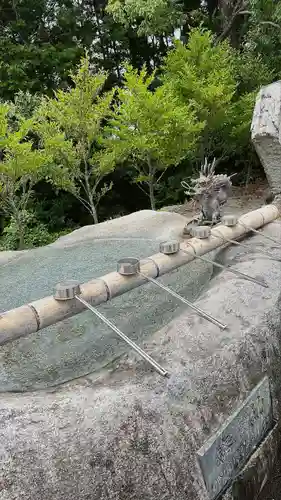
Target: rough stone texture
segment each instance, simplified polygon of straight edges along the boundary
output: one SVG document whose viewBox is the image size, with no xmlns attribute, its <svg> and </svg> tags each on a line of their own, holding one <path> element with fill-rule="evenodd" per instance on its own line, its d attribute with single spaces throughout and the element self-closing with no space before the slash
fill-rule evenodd
<svg viewBox="0 0 281 500">
<path fill-rule="evenodd" d="M 261 445 L 248 462 L 246 466 L 236 478 L 231 488 L 233 496 L 233 500 L 258 500 L 263 491 L 264 486 L 270 478 L 271 473 L 278 457 L 278 451 L 280 440 L 280 425 L 276 424 L 273 429 L 268 434 Z"/>
<path fill-rule="evenodd" d="M 280 141 L 281 135 L 280 123 L 281 115 L 281 81 L 278 81 L 261 88 L 257 98 L 253 116 L 251 130 L 252 140 L 265 171 L 272 194 L 275 195 L 281 193 L 281 145 Z"/>
<path fill-rule="evenodd" d="M 268 481 L 264 488 L 263 488 L 261 496 L 258 500 L 279 500 L 280 496 L 281 488 L 281 459 L 280 461 L 281 453 L 281 449 L 279 445 L 278 452 L 278 456 L 277 454 L 278 459 L 276 462 L 274 467 L 270 474 Z"/>
<path fill-rule="evenodd" d="M 117 260 L 123 257 L 137 257 L 144 258 L 158 252 L 159 242 L 171 238 L 180 238 L 187 219 L 179 215 L 166 212 L 157 213 L 147 210 L 97 225 L 84 227 L 66 236 L 49 246 L 23 252 L 3 252 L 2 259 L 0 254 L 0 312 L 52 294 L 54 286 L 64 279 L 75 279 L 84 282 L 101 276 L 116 269 Z M 0 391 L 21 390 L 51 386 L 97 370 L 107 365 L 127 350 L 127 345 L 123 342 L 105 325 L 90 312 L 86 312 L 2 347 L 0 351 Z M 135 341 L 142 342 L 187 307 L 152 284 L 148 284 L 104 304 L 98 309 Z M 162 277 L 161 281 L 192 300 L 198 296 L 202 288 L 210 281 L 213 266 L 197 261 Z"/>
<path fill-rule="evenodd" d="M 218 255 L 220 262 L 228 262 L 237 268 L 269 283 L 268 289 L 241 279 L 227 271 L 215 275 L 196 303 L 229 325 L 229 330 L 223 331 L 187 310 L 159 331 L 146 337 L 144 348 L 172 373 L 169 379 L 163 379 L 132 353 L 123 356 L 109 367 L 96 373 L 65 384 L 56 389 L 23 394 L 2 394 L 0 409 L 0 450 L 2 473 L 0 481 L 0 500 L 158 500 L 208 500 L 195 456 L 196 452 L 210 435 L 231 415 L 265 373 L 270 375 L 273 386 L 275 409 L 280 401 L 280 338 L 281 318 L 280 295 L 281 263 L 275 259 L 281 257 L 281 248 L 258 235 L 246 240 L 249 249 L 234 247 L 223 250 Z M 281 223 L 275 222 L 264 228 L 264 232 L 277 238 L 281 237 Z M 258 248 L 266 248 L 272 253 L 272 260 L 258 253 Z M 81 329 L 86 315 L 80 315 Z M 139 308 L 138 303 L 134 308 L 135 314 Z"/>
</svg>

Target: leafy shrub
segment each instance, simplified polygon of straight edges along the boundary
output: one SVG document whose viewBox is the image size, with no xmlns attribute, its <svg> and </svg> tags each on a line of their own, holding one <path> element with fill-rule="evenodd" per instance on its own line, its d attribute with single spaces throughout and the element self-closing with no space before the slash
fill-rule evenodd
<svg viewBox="0 0 281 500">
<path fill-rule="evenodd" d="M 53 242 L 60 236 L 67 234 L 67 230 L 61 232 L 51 233 L 48 230 L 47 226 L 41 222 L 37 220 L 33 213 L 27 211 L 21 215 L 24 229 L 24 248 L 32 248 L 47 245 Z M 8 225 L 4 229 L 2 238 L 0 240 L 0 250 L 19 250 L 19 237 L 18 224 L 12 216 Z"/>
</svg>

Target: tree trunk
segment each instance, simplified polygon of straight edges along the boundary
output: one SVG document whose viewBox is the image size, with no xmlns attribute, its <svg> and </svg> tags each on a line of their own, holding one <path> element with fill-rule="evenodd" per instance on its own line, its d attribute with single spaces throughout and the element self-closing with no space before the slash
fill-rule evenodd
<svg viewBox="0 0 281 500">
<path fill-rule="evenodd" d="M 149 180 L 149 195 L 151 207 L 152 210 L 156 210 L 155 198 L 154 191 L 154 180 L 155 179 L 151 178 Z"/>
<path fill-rule="evenodd" d="M 106 48 L 104 44 L 103 36 L 100 23 L 100 13 L 98 8 L 96 4 L 94 1 L 93 6 L 96 18 L 96 22 L 97 30 L 100 41 L 100 46 L 104 63 L 107 59 L 106 52 Z"/>
<path fill-rule="evenodd" d="M 18 250 L 23 250 L 25 248 L 24 235 L 24 230 L 20 222 L 18 222 L 18 229 L 19 237 Z"/>
<path fill-rule="evenodd" d="M 216 43 L 220 42 L 224 40 L 229 37 L 231 45 L 236 48 L 239 47 L 239 42 L 241 34 L 241 23 L 243 23 L 243 18 L 240 18 L 240 15 L 245 14 L 249 15 L 251 13 L 244 9 L 248 9 L 248 2 L 244 2 L 241 0 L 232 1 L 234 0 L 219 0 L 218 6 L 223 20 L 222 27 L 222 31 L 217 38 Z"/>
<path fill-rule="evenodd" d="M 150 157 L 147 157 L 147 161 L 149 169 L 149 182 L 148 180 L 149 188 L 149 195 L 151 207 L 152 210 L 156 210 L 155 200 L 154 189 L 154 183 L 155 167 L 152 163 Z"/>
<path fill-rule="evenodd" d="M 248 188 L 250 183 L 252 170 L 250 161 L 248 164 L 247 170 L 245 184 L 245 188 L 247 192 L 248 190 Z"/>
<path fill-rule="evenodd" d="M 88 164 L 86 159 L 84 157 L 85 173 L 85 181 L 84 188 L 87 200 L 87 205 L 89 209 L 89 211 L 93 219 L 94 223 L 94 224 L 98 224 L 98 217 L 97 212 L 96 205 L 94 201 L 94 195 L 97 185 L 93 188 L 90 187 L 90 177 L 91 173 L 88 169 Z"/>
<path fill-rule="evenodd" d="M 91 209 L 90 207 L 90 212 L 94 222 L 94 224 L 98 224 L 99 221 L 98 220 L 97 210 L 95 204 L 91 201 L 90 205 Z"/>
</svg>

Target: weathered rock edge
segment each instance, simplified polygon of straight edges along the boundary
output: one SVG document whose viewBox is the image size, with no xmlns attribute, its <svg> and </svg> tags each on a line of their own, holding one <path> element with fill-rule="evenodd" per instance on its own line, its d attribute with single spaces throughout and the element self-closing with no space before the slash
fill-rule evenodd
<svg viewBox="0 0 281 500">
<path fill-rule="evenodd" d="M 1 500 L 77 500 L 161 500 L 207 500 L 207 496 L 195 456 L 196 452 L 205 441 L 239 405 L 265 373 L 270 375 L 273 387 L 274 403 L 276 412 L 280 401 L 280 292 L 281 264 L 258 254 L 258 249 L 267 247 L 275 257 L 280 256 L 280 248 L 257 236 L 248 239 L 249 251 L 235 248 L 220 253 L 221 260 L 230 259 L 235 267 L 269 283 L 269 289 L 238 279 L 227 271 L 220 274 L 213 280 L 212 285 L 196 303 L 229 324 L 229 331 L 222 331 L 193 314 L 186 312 L 154 335 L 145 345 L 145 349 L 172 373 L 169 380 L 163 379 L 131 354 L 107 371 L 60 386 L 54 393 L 2 394 L 0 412 Z M 280 224 L 272 223 L 263 230 L 268 234 L 280 238 Z"/>
</svg>

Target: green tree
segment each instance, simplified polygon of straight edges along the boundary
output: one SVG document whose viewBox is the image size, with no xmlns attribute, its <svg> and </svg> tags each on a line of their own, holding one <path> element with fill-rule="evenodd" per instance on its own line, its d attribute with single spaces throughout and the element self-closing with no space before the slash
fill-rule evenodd
<svg viewBox="0 0 281 500">
<path fill-rule="evenodd" d="M 77 2 L 76 0 L 57 0 L 53 2 L 46 0 L 0 0 L 0 78 L 1 82 L 0 93 L 0 98 L 11 100 L 16 92 L 20 90 L 43 94 L 53 95 L 53 91 L 59 88 L 66 89 L 71 83 L 69 72 L 78 64 L 85 49 L 89 50 L 91 62 L 95 65 L 96 70 L 102 69 L 109 72 L 111 79 L 106 83 L 113 85 L 122 78 L 122 60 L 128 60 L 140 68 L 145 61 L 148 65 L 150 60 L 157 60 L 162 51 L 153 41 L 149 41 L 146 36 L 139 37 L 136 30 L 130 26 L 126 28 L 113 20 L 112 16 L 105 11 L 107 0 Z"/>
<path fill-rule="evenodd" d="M 31 118 L 40 105 L 42 101 L 42 97 L 36 94 L 32 94 L 28 91 L 25 92 L 21 90 L 15 94 L 12 102 L 8 102 L 9 110 L 7 115 L 9 126 L 10 131 L 14 130 L 18 130 L 22 119 L 26 119 Z"/>
<path fill-rule="evenodd" d="M 12 107 L 15 114 L 21 117 L 27 118 L 31 118 L 36 110 L 40 105 L 42 100 L 41 96 L 36 94 L 32 94 L 28 91 L 24 92 L 20 90 L 14 95 L 14 100 Z"/>
<path fill-rule="evenodd" d="M 54 3 L 47 0 L 0 0 L 0 78 L 1 82 L 0 97 L 11 100 L 18 90 L 51 95 L 56 88 L 67 88 L 70 83 L 69 73 L 80 60 L 86 47 L 91 51 L 91 59 L 98 69 L 102 68 L 118 75 L 123 57 L 128 57 L 129 51 L 129 42 L 122 26 L 112 22 L 112 17 L 105 16 L 104 11 L 106 0 L 91 2 L 78 2 L 74 0 L 58 0 Z"/>
<path fill-rule="evenodd" d="M 200 0 L 109 0 L 106 9 L 113 17 L 115 21 L 121 24 L 126 28 L 134 26 L 140 36 L 160 36 L 172 34 L 175 28 L 182 27 L 184 32 L 189 30 L 189 26 L 194 26 L 194 22 L 198 25 L 203 20 L 208 21 L 208 13 L 210 16 L 217 5 L 213 7 L 214 0 L 209 0 L 207 3 Z"/>
<path fill-rule="evenodd" d="M 281 6 L 280 2 L 272 0 L 249 0 L 247 13 L 245 22 L 247 27 L 243 40 L 243 45 L 251 56 L 252 59 L 261 58 L 263 62 L 273 74 L 272 79 L 279 79 L 281 70 Z"/>
<path fill-rule="evenodd" d="M 197 28 L 191 30 L 187 45 L 177 42 L 174 49 L 169 52 L 164 62 L 162 70 L 162 80 L 165 85 L 169 85 L 184 105 L 189 104 L 200 121 L 205 121 L 206 125 L 202 134 L 199 155 L 201 159 L 205 156 L 214 156 L 225 160 L 236 155 L 244 155 L 247 148 L 251 150 L 250 139 L 250 127 L 256 94 L 260 86 L 270 81 L 272 75 L 259 56 L 254 58 L 247 51 L 241 52 L 232 48 L 227 40 L 215 43 L 216 37 L 211 31 Z"/>
<path fill-rule="evenodd" d="M 198 121 L 194 112 L 190 106 L 182 104 L 168 86 L 162 85 L 153 92 L 149 90 L 156 74 L 149 76 L 144 68 L 140 74 L 129 65 L 125 75 L 124 87 L 119 90 L 118 97 L 119 101 L 116 105 L 111 119 L 106 131 L 107 137 L 101 140 L 106 149 L 99 154 L 101 168 L 107 168 L 121 162 L 128 161 L 138 173 L 134 181 L 147 186 L 150 200 L 151 208 L 155 210 L 155 188 L 166 170 L 170 166 L 179 164 L 181 160 L 193 151 L 197 140 L 204 127 L 203 121 Z"/>
<path fill-rule="evenodd" d="M 226 0 L 217 1 L 216 18 L 219 18 L 220 29 L 218 31 L 218 42 L 228 38 L 233 46 L 237 48 L 243 44 L 243 38 L 254 35 L 258 46 L 271 39 L 271 44 L 276 34 L 280 35 L 280 11 L 280 2 L 275 0 L 234 0 L 230 2 Z"/>
<path fill-rule="evenodd" d="M 25 230 L 29 219 L 28 212 L 30 205 L 34 187 L 38 181 L 46 176 L 51 159 L 47 151 L 34 148 L 34 142 L 27 138 L 31 125 L 31 121 L 23 118 L 17 130 L 10 130 L 8 117 L 9 107 L 3 104 L 0 107 L 0 147 L 2 160 L 0 164 L 0 208 L 6 217 L 10 219 L 16 229 L 18 237 L 18 248 L 21 249 L 25 247 Z"/>
<path fill-rule="evenodd" d="M 58 235 L 56 234 L 52 235 L 48 230 L 47 226 L 38 220 L 32 210 L 21 212 L 21 224 L 23 228 L 23 243 L 19 241 L 19 225 L 17 219 L 13 216 L 10 217 L 9 224 L 3 229 L 3 234 L 0 240 L 0 250 L 16 250 L 24 248 L 32 248 L 48 244 L 54 241 Z"/>
<path fill-rule="evenodd" d="M 114 165 L 102 168 L 96 158 L 98 140 L 102 132 L 102 126 L 104 121 L 110 113 L 110 108 L 113 96 L 113 91 L 103 92 L 107 74 L 102 72 L 95 74 L 91 73 L 89 57 L 85 56 L 82 60 L 77 72 L 70 73 L 74 87 L 67 91 L 58 90 L 53 99 L 47 98 L 37 113 L 37 121 L 36 130 L 42 139 L 44 146 L 53 157 L 57 170 L 62 165 L 67 169 L 70 181 L 66 188 L 80 201 L 93 218 L 94 223 L 98 223 L 97 207 L 101 199 L 113 185 L 101 184 L 105 176 L 114 169 Z M 57 141 L 52 142 L 52 135 L 61 137 L 61 143 Z M 62 146 L 67 143 L 67 152 Z"/>
<path fill-rule="evenodd" d="M 125 26 L 127 28 L 132 25 L 138 25 L 138 33 L 140 36 L 145 35 L 154 35 L 173 32 L 174 27 L 179 26 L 183 23 L 184 19 L 181 2 L 177 0 L 109 0 L 107 11 L 113 16 L 114 20 Z"/>
<path fill-rule="evenodd" d="M 81 9 L 75 6 L 73 1 L 61 0 L 55 4 L 46 0 L 24 0 L 20 2 L 12 0 L 0 0 L 0 22 L 1 26 L 0 41 L 0 78 L 1 82 L 0 97 L 11 100 L 16 92 L 29 90 L 33 93 L 38 92 L 42 93 L 51 91 L 59 85 L 67 85 L 67 76 L 72 65 L 79 61 L 83 49 L 78 41 L 82 36 L 85 20 L 82 15 Z"/>
<path fill-rule="evenodd" d="M 209 153 L 211 137 L 211 133 L 224 122 L 236 90 L 235 70 L 235 61 L 232 50 L 227 42 L 214 45 L 214 35 L 208 30 L 192 29 L 187 46 L 178 41 L 174 49 L 169 52 L 164 63 L 162 81 L 171 88 L 183 104 L 191 106 L 199 120 L 206 123 L 201 144 L 201 154 L 202 158 Z"/>
</svg>

